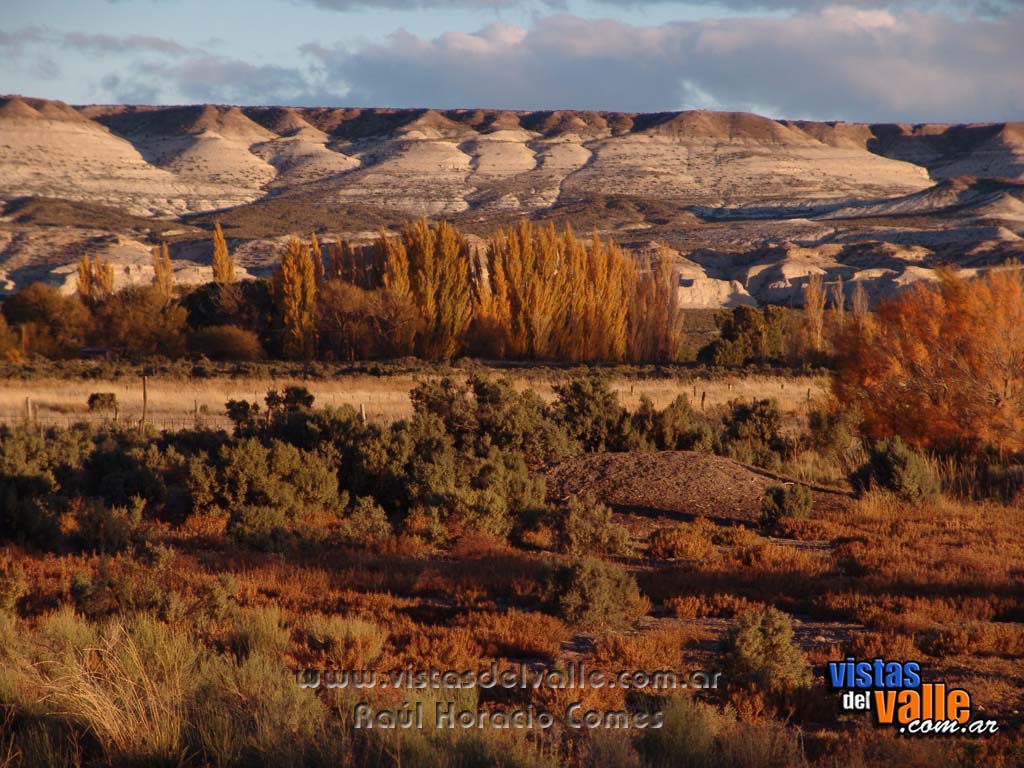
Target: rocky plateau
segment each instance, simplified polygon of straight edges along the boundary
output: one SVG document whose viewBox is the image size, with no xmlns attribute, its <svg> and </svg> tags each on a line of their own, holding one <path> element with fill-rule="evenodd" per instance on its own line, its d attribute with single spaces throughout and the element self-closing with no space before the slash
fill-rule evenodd
<svg viewBox="0 0 1024 768">
<path fill-rule="evenodd" d="M 799 305 L 808 274 L 821 273 L 829 284 L 841 278 L 849 291 L 860 280 L 875 299 L 950 267 L 971 273 L 1024 257 L 1024 124 L 886 125 L 775 120 L 751 114 L 696 111 L 652 114 L 563 111 L 545 112 L 198 106 L 70 106 L 62 103 L 12 95 L 0 99 L 0 290 L 6 294 L 40 279 L 74 291 L 75 264 L 85 252 L 114 262 L 119 286 L 151 280 L 150 247 L 169 242 L 179 283 L 200 283 L 210 278 L 210 229 L 220 220 L 240 267 L 250 276 L 268 275 L 287 234 L 316 232 L 323 242 L 342 236 L 360 242 L 415 217 L 447 218 L 478 238 L 523 217 L 607 236 L 638 252 L 668 247 L 680 268 L 679 295 L 684 307 L 705 308 L 771 303 Z"/>
</svg>

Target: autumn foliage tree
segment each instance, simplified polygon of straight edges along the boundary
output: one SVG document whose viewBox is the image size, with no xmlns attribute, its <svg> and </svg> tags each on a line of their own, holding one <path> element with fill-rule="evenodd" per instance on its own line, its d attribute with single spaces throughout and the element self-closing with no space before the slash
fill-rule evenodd
<svg viewBox="0 0 1024 768">
<path fill-rule="evenodd" d="M 629 359 L 634 362 L 645 361 L 678 361 L 684 352 L 684 342 L 682 330 L 682 311 L 679 306 L 677 289 L 678 277 L 670 252 L 660 248 L 640 276 L 631 309 L 631 330 Z"/>
<path fill-rule="evenodd" d="M 497 356 L 591 360 L 677 360 L 680 344 L 675 272 L 668 254 L 659 252 L 645 271 L 640 269 L 636 260 L 594 234 L 589 243 L 582 242 L 569 228 L 559 235 L 552 225 L 539 228 L 524 220 L 516 227 L 500 231 L 488 242 L 483 273 L 476 277 L 476 335 Z"/>
<path fill-rule="evenodd" d="M 413 351 L 416 337 L 423 321 L 417 309 L 407 297 L 403 298 L 385 288 L 366 289 L 350 282 L 333 279 L 325 282 L 318 292 L 316 320 L 319 351 L 322 357 L 341 360 L 369 359 L 410 355 Z"/>
<path fill-rule="evenodd" d="M 114 293 L 114 274 L 113 265 L 98 257 L 92 258 L 86 253 L 79 262 L 77 269 L 77 293 L 83 301 L 94 302 L 103 301 Z"/>
<path fill-rule="evenodd" d="M 157 292 L 167 300 L 173 298 L 174 286 L 173 268 L 167 243 L 163 242 L 161 246 L 154 247 L 152 253 L 152 264 L 154 272 L 153 285 Z"/>
<path fill-rule="evenodd" d="M 318 284 L 322 283 L 326 277 L 326 272 L 322 249 L 315 231 L 311 233 L 310 244 L 311 255 L 313 260 L 314 272 L 315 279 Z"/>
<path fill-rule="evenodd" d="M 132 286 L 122 290 L 112 296 L 96 309 L 97 332 L 105 343 L 133 356 L 146 356 L 159 355 L 171 358 L 180 356 L 185 350 L 185 330 L 187 326 L 187 312 L 177 303 L 167 301 L 165 296 L 154 286 Z"/>
<path fill-rule="evenodd" d="M 273 279 L 274 296 L 282 327 L 281 349 L 284 356 L 290 359 L 311 359 L 315 352 L 315 315 L 317 299 L 317 289 L 316 272 L 309 246 L 295 237 L 291 237 Z"/>
<path fill-rule="evenodd" d="M 874 439 L 896 435 L 915 447 L 937 450 L 994 449 L 1005 452 L 1024 450 L 1024 273 L 1018 266 L 991 271 L 970 281 L 950 271 L 941 272 L 933 284 L 919 282 L 898 297 L 882 304 L 876 314 L 851 325 L 841 340 L 835 392 L 841 402 L 861 409 L 867 434 Z"/>
<path fill-rule="evenodd" d="M 826 292 L 821 273 L 809 274 L 807 283 L 804 287 L 803 316 L 803 328 L 805 348 L 809 353 L 820 353 L 823 348 L 823 338 L 826 298 Z"/>
<path fill-rule="evenodd" d="M 213 237 L 213 252 L 212 263 L 213 281 L 217 283 L 231 283 L 235 281 L 235 263 L 229 252 L 226 240 L 219 222 L 216 222 Z"/>
<path fill-rule="evenodd" d="M 471 254 L 468 242 L 454 226 L 444 221 L 431 225 L 424 218 L 405 226 L 399 238 L 389 237 L 382 233 L 375 248 L 383 265 L 383 285 L 400 298 L 410 298 L 420 311 L 423 322 L 416 344 L 417 354 L 428 358 L 448 358 L 459 352 L 472 318 L 473 309 L 470 280 Z"/>
</svg>

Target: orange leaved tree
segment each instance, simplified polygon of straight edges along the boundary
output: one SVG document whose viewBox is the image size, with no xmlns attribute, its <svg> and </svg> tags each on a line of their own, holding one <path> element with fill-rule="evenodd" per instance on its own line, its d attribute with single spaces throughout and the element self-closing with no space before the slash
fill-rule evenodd
<svg viewBox="0 0 1024 768">
<path fill-rule="evenodd" d="M 990 271 L 980 278 L 967 280 L 949 271 L 940 272 L 938 280 L 930 284 L 920 282 L 896 298 L 882 304 L 876 314 L 849 325 L 839 344 L 839 373 L 834 386 L 839 402 L 860 407 L 869 437 L 897 436 L 918 447 L 943 451 L 988 448 L 1006 452 L 1024 450 L 1024 273 L 1019 266 Z"/>
</svg>

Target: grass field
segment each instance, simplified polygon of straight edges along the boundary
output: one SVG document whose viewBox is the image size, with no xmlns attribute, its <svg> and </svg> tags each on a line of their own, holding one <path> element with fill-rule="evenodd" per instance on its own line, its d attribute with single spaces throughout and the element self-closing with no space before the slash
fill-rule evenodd
<svg viewBox="0 0 1024 768">
<path fill-rule="evenodd" d="M 159 428 L 182 428 L 198 422 L 211 426 L 228 427 L 224 404 L 232 398 L 262 401 L 267 391 L 294 384 L 306 387 L 316 398 L 316 405 L 364 407 L 367 420 L 388 423 L 412 414 L 409 392 L 418 379 L 436 377 L 434 373 L 416 374 L 398 373 L 390 375 L 349 374 L 326 380 L 310 380 L 298 377 L 238 377 L 188 378 L 155 375 L 147 378 L 147 421 Z M 679 395 L 684 393 L 696 409 L 713 409 L 736 399 L 775 398 L 786 413 L 798 413 L 827 390 L 828 382 L 825 376 L 739 375 L 712 379 L 688 381 L 677 378 L 644 378 L 612 374 L 612 386 L 625 406 L 632 411 L 646 395 L 661 409 Z M 87 403 L 90 394 L 99 392 L 116 394 L 119 420 L 136 422 L 142 417 L 143 393 L 141 377 L 118 379 L 69 379 L 45 378 L 36 380 L 0 379 L 0 423 L 19 424 L 25 421 L 27 399 L 35 422 L 45 425 L 66 425 L 81 420 L 100 421 L 112 418 L 110 413 L 90 413 Z M 513 374 L 518 389 L 534 388 L 547 402 L 554 398 L 553 388 L 566 374 L 555 372 L 538 377 Z"/>
</svg>

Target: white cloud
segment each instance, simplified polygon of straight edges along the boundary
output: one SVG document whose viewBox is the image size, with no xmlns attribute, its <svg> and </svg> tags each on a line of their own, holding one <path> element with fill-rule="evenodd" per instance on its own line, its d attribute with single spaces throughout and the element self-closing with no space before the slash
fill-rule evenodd
<svg viewBox="0 0 1024 768">
<path fill-rule="evenodd" d="M 617 111 L 661 111 L 700 107 L 761 112 L 780 117 L 869 121 L 952 122 L 1024 119 L 1024 9 L 996 19 L 874 4 L 828 5 L 807 2 L 816 8 L 786 16 L 734 17 L 646 26 L 561 14 L 539 18 L 528 27 L 496 22 L 476 32 L 450 31 L 429 39 L 401 28 L 385 38 L 352 47 L 311 43 L 302 47 L 303 66 L 286 66 L 212 54 L 162 37 L 64 34 L 51 29 L 29 28 L 10 33 L 0 31 L 0 49 L 16 69 L 34 62 L 34 77 L 55 77 L 64 60 L 47 58 L 63 43 L 92 55 L 109 52 L 110 65 L 94 75 L 103 96 L 124 101 L 210 101 L 219 103 L 545 109 L 601 109 Z"/>
<path fill-rule="evenodd" d="M 646 111 L 681 109 L 713 103 L 729 110 L 767 110 L 778 116 L 879 121 L 935 121 L 994 120 L 1024 117 L 1024 12 L 995 21 L 911 10 L 900 12 L 837 6 L 784 18 L 730 18 L 645 27 L 560 14 L 542 19 L 528 29 L 493 24 L 474 34 L 450 33 L 428 40 L 401 30 L 382 42 L 357 49 L 310 47 L 329 81 L 349 84 L 348 103 L 369 105 L 457 107 L 568 108 Z"/>
</svg>

